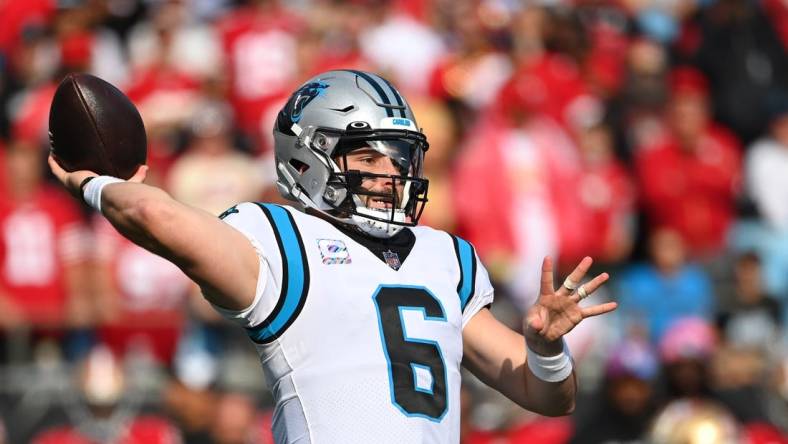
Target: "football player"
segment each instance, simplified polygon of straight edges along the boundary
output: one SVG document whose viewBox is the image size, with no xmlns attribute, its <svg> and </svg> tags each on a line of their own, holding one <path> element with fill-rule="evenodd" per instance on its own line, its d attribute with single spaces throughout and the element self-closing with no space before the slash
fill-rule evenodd
<svg viewBox="0 0 788 444">
<path fill-rule="evenodd" d="M 428 182 L 422 175 L 422 161 L 429 146 L 404 98 L 389 82 L 374 74 L 358 71 L 330 71 L 309 80 L 295 92 L 279 114 L 274 130 L 279 192 L 295 203 L 295 207 L 249 202 L 236 205 L 217 218 L 177 202 L 160 189 L 144 185 L 145 167 L 127 181 L 83 171 L 67 173 L 50 160 L 54 174 L 74 193 L 96 208 L 126 237 L 175 263 L 202 288 L 206 298 L 226 317 L 240 324 L 255 344 L 276 402 L 272 431 L 278 443 L 400 443 L 407 442 L 458 443 L 460 427 L 460 364 L 524 408 L 546 415 L 565 415 L 573 410 L 576 388 L 571 358 L 561 337 L 585 318 L 614 310 L 614 302 L 583 308 L 578 303 L 608 279 L 605 273 L 580 286 L 592 260 L 585 257 L 557 291 L 553 285 L 553 264 L 548 257 L 542 265 L 541 295 L 523 320 L 524 338 L 492 317 L 493 287 L 471 244 L 458 237 L 417 224 L 426 199 Z"/>
</svg>

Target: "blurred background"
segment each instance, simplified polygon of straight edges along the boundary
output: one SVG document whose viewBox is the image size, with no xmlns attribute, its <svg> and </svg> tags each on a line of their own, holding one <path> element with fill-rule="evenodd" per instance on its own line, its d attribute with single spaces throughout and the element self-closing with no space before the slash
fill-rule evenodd
<svg viewBox="0 0 788 444">
<path fill-rule="evenodd" d="M 242 200 L 280 201 L 274 186 L 271 126 L 288 93 L 313 74 L 333 68 L 357 68 L 382 73 L 405 93 L 431 143 L 425 163 L 431 191 L 423 222 L 458 234 L 473 242 L 496 284 L 495 314 L 515 328 L 537 293 L 539 265 L 545 255 L 556 257 L 563 275 L 584 255 L 595 257 L 595 270 L 611 272 L 611 281 L 591 299 L 619 301 L 617 313 L 585 321 L 567 336 L 581 380 L 577 412 L 566 418 L 544 418 L 521 410 L 466 375 L 463 400 L 463 443 L 787 443 L 788 413 L 788 3 L 784 0 L 249 0 L 0 0 L 0 443 L 270 443 L 271 400 L 255 351 L 243 332 L 218 318 L 177 268 L 122 239 L 107 222 L 63 193 L 46 170 L 48 110 L 56 85 L 67 72 L 90 72 L 119 86 L 138 105 L 149 135 L 149 180 L 182 201 L 217 213 Z"/>
</svg>

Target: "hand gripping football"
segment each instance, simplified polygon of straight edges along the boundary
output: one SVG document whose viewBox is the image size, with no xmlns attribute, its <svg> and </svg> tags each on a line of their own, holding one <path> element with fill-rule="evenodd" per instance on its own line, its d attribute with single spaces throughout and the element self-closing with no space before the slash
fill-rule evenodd
<svg viewBox="0 0 788 444">
<path fill-rule="evenodd" d="M 109 83 L 97 77 L 87 74 L 68 74 L 57 88 L 50 108 L 49 123 L 49 133 L 53 157 L 66 171 L 88 170 L 104 175 L 109 175 L 125 179 L 132 177 L 138 167 L 146 163 L 147 145 L 145 129 L 140 115 L 136 108 L 122 92 Z"/>
</svg>

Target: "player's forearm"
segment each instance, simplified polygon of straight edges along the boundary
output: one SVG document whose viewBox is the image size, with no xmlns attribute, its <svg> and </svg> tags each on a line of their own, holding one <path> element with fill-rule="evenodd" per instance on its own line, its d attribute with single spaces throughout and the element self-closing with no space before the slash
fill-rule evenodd
<svg viewBox="0 0 788 444">
<path fill-rule="evenodd" d="M 522 357 L 516 358 L 514 356 L 494 362 L 473 354 L 464 356 L 463 365 L 486 384 L 496 389 L 512 401 L 523 408 L 545 416 L 562 416 L 571 413 L 574 408 L 576 388 L 574 374 L 559 382 L 547 382 L 536 377 L 528 367 L 524 359 L 525 351 L 523 347 L 520 352 Z"/>
<path fill-rule="evenodd" d="M 466 326 L 463 333 L 463 365 L 483 382 L 492 387 L 523 408 L 547 416 L 558 416 L 570 413 L 574 407 L 574 378 L 570 375 L 568 380 L 552 383 L 538 379 L 528 366 L 525 336 L 515 332 L 495 319 L 487 309 L 482 309 Z M 552 356 L 564 352 L 562 341 L 542 341 L 533 337 L 528 346 L 545 356 Z"/>
<path fill-rule="evenodd" d="M 121 234 L 143 248 L 170 259 L 172 254 L 172 249 L 167 246 L 167 233 L 173 230 L 172 224 L 178 224 L 178 218 L 173 209 L 178 203 L 161 189 L 138 183 L 125 182 L 110 184 L 104 187 L 101 197 L 101 212 Z"/>
<path fill-rule="evenodd" d="M 576 386 L 576 381 L 570 356 L 565 348 L 565 344 L 562 338 L 550 342 L 532 330 L 528 330 L 526 342 L 527 352 L 526 364 L 523 368 L 526 384 L 527 398 L 531 404 L 530 409 L 545 416 L 561 416 L 571 413 L 574 409 Z M 535 373 L 536 369 L 540 373 Z"/>
<path fill-rule="evenodd" d="M 576 381 L 574 372 L 567 378 L 560 382 L 550 382 L 544 381 L 535 376 L 527 366 L 524 366 L 526 382 L 526 397 L 529 402 L 528 409 L 545 416 L 561 416 L 571 414 L 575 407 Z"/>
</svg>

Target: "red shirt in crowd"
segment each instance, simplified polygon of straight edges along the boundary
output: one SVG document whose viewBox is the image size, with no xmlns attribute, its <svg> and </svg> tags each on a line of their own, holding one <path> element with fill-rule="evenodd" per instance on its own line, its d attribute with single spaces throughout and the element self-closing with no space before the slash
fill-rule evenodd
<svg viewBox="0 0 788 444">
<path fill-rule="evenodd" d="M 43 185 L 33 196 L 20 204 L 0 197 L 0 284 L 14 304 L 23 312 L 30 322 L 39 325 L 60 325 L 65 319 L 67 292 L 64 277 L 65 267 L 81 259 L 84 229 L 79 211 L 72 199 L 59 189 Z"/>
<path fill-rule="evenodd" d="M 577 219 L 582 221 L 582 227 L 577 227 L 573 242 L 562 242 L 560 251 L 561 259 L 564 263 L 573 265 L 587 255 L 602 261 L 617 261 L 628 252 L 629 242 L 634 227 L 635 203 L 636 195 L 635 186 L 631 177 L 624 165 L 614 159 L 607 163 L 596 165 L 584 165 L 581 171 L 574 179 L 574 183 L 566 183 L 565 186 L 574 191 L 573 207 L 564 209 L 578 215 Z"/>
<path fill-rule="evenodd" d="M 299 75 L 299 67 L 297 63 L 297 52 L 298 48 L 296 36 L 301 24 L 299 19 L 273 6 L 271 10 L 261 10 L 251 6 L 234 9 L 219 21 L 217 25 L 227 59 L 227 63 L 230 80 L 230 98 L 236 112 L 238 126 L 258 136 L 263 129 L 260 120 L 270 101 L 275 100 L 290 90 Z M 270 126 L 266 126 L 265 133 L 270 132 Z"/>
<path fill-rule="evenodd" d="M 132 348 L 140 346 L 146 347 L 156 359 L 168 365 L 173 358 L 184 322 L 185 305 L 191 286 L 190 280 L 172 263 L 141 248 L 122 236 L 103 218 L 96 218 L 96 246 L 98 273 L 106 273 L 108 280 L 100 289 L 106 318 L 98 330 L 101 340 L 117 355 L 122 356 Z"/>
<path fill-rule="evenodd" d="M 557 122 L 569 127 L 572 122 L 568 121 L 572 118 L 570 107 L 578 98 L 588 95 L 589 91 L 581 75 L 577 65 L 573 60 L 563 55 L 547 53 L 541 57 L 523 62 L 516 70 L 512 78 L 502 89 L 498 98 L 498 107 L 506 112 L 508 108 L 520 108 L 528 112 L 542 113 L 551 117 Z"/>
<path fill-rule="evenodd" d="M 171 423 L 163 419 L 151 416 L 146 416 L 132 419 L 122 426 L 123 430 L 119 434 L 111 443 L 117 444 L 178 444 L 182 442 L 179 432 Z M 33 440 L 32 444 L 98 444 L 102 441 L 95 440 L 87 436 L 77 428 L 72 426 L 63 426 L 42 433 Z"/>
<path fill-rule="evenodd" d="M 188 107 L 193 106 L 199 95 L 199 82 L 189 74 L 161 64 L 154 64 L 134 72 L 125 93 L 138 107 L 147 125 L 176 124 L 181 122 L 191 111 Z"/>
<path fill-rule="evenodd" d="M 573 428 L 571 421 L 567 418 L 543 418 L 522 424 L 517 424 L 505 430 L 499 431 L 485 431 L 477 430 L 471 431 L 463 441 L 468 444 L 497 444 L 501 443 L 514 444 L 526 444 L 530 443 L 551 444 L 563 444 L 569 441 L 572 434 Z"/>
<path fill-rule="evenodd" d="M 728 228 L 735 215 L 734 199 L 740 176 L 740 154 L 738 142 L 733 135 L 723 128 L 710 126 L 703 133 L 692 152 L 682 149 L 677 140 L 669 137 L 650 146 L 641 147 L 636 156 L 636 168 L 641 188 L 643 205 L 651 226 L 667 226 L 681 233 L 692 251 L 697 254 L 710 254 L 723 248 Z"/>
<path fill-rule="evenodd" d="M 549 117 L 533 116 L 518 128 L 514 128 L 499 120 L 491 120 L 474 130 L 476 136 L 458 161 L 454 179 L 454 188 L 458 221 L 462 233 L 475 245 L 483 259 L 495 260 L 515 257 L 533 251 L 518 232 L 523 224 L 522 218 L 540 219 L 555 231 L 558 245 L 575 245 L 586 232 L 584 219 L 577 217 L 577 197 L 570 181 L 579 174 L 580 164 L 576 147 L 557 123 Z M 541 213 L 522 214 L 525 208 L 540 209 Z"/>
<path fill-rule="evenodd" d="M 36 26 L 43 28 L 47 26 L 56 12 L 57 1 L 51 0 L 30 0 L 24 1 L 4 0 L 0 0 L 0 52 L 8 56 L 12 56 L 17 48 L 21 43 L 24 34 L 23 30 L 27 27 Z"/>
<path fill-rule="evenodd" d="M 36 145 L 47 137 L 49 116 L 50 109 L 57 85 L 55 83 L 49 82 L 30 90 L 29 94 L 25 98 L 13 119 L 11 130 L 13 138 L 28 141 Z"/>
</svg>

